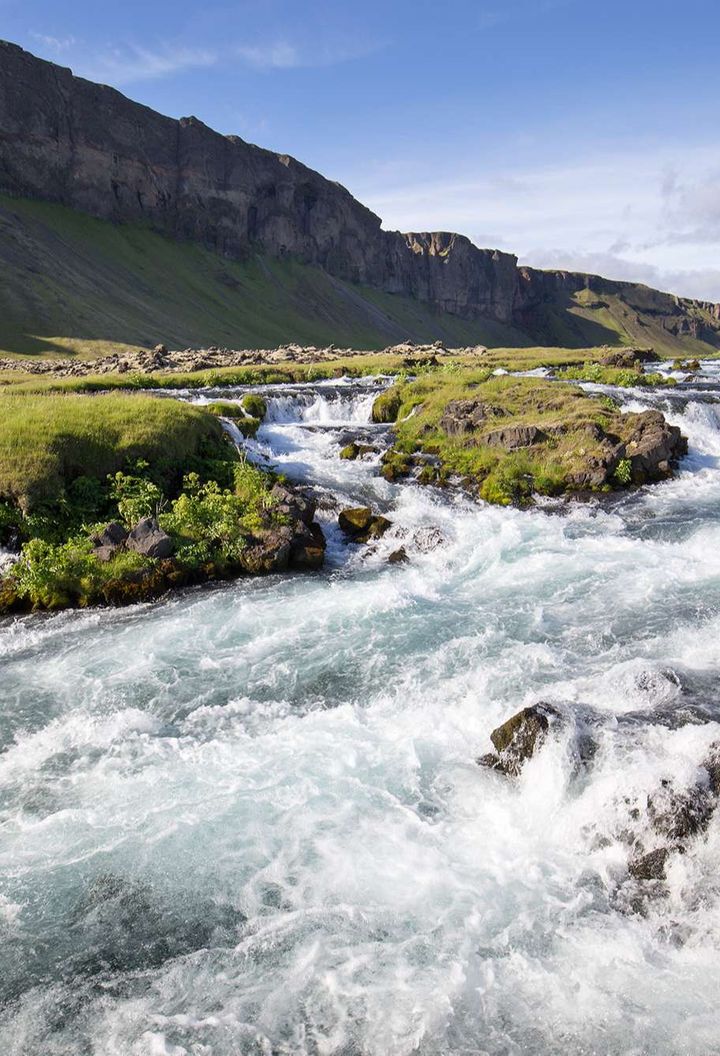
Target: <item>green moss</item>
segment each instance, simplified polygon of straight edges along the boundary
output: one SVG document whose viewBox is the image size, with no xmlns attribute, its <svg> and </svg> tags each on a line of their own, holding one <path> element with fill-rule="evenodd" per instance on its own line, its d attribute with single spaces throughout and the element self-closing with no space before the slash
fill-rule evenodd
<svg viewBox="0 0 720 1056">
<path fill-rule="evenodd" d="M 575 380 L 622 387 L 648 386 L 659 385 L 676 385 L 675 379 L 657 372 L 644 373 L 640 370 L 636 370 L 603 366 L 598 363 L 585 363 L 581 366 L 569 367 L 558 372 L 558 377 L 565 380 Z"/>
<path fill-rule="evenodd" d="M 264 419 L 267 412 L 267 404 L 264 398 L 258 393 L 248 393 L 243 398 L 241 402 L 242 407 L 247 415 L 260 421 Z"/>
<path fill-rule="evenodd" d="M 403 385 L 396 383 L 375 399 L 372 409 L 372 421 L 376 423 L 391 423 L 395 422 L 399 411 L 403 401 Z"/>
</svg>

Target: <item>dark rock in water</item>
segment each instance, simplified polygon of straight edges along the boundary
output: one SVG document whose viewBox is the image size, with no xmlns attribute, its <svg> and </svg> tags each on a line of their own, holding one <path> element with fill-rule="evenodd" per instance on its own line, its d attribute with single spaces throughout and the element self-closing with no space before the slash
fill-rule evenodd
<svg viewBox="0 0 720 1056">
<path fill-rule="evenodd" d="M 407 553 L 404 547 L 401 547 L 394 551 L 388 556 L 387 561 L 390 564 L 408 563 L 409 559 Z"/>
<path fill-rule="evenodd" d="M 655 352 L 652 348 L 625 348 L 613 351 L 600 360 L 603 366 L 625 369 L 637 369 L 641 364 L 655 362 L 659 361 L 660 357 Z"/>
<path fill-rule="evenodd" d="M 547 434 L 534 425 L 518 425 L 494 430 L 486 434 L 481 440 L 491 446 L 501 447 L 509 452 L 543 442 L 548 438 Z"/>
<path fill-rule="evenodd" d="M 680 429 L 667 423 L 661 411 L 649 410 L 635 416 L 636 420 L 633 431 L 625 445 L 626 457 L 630 460 L 632 480 L 638 484 L 665 478 L 671 474 L 671 464 L 687 453 L 687 440 L 682 434 Z"/>
<path fill-rule="evenodd" d="M 478 764 L 492 768 L 511 776 L 518 776 L 525 762 L 532 757 L 544 742 L 552 722 L 559 721 L 561 717 L 559 712 L 551 705 L 541 702 L 517 713 L 491 733 L 491 740 L 496 752 L 487 754 L 478 759 Z"/>
<path fill-rule="evenodd" d="M 341 529 L 353 542 L 361 543 L 366 542 L 373 538 L 380 538 L 391 526 L 392 522 L 381 515 L 375 515 L 369 507 L 359 507 L 357 508 L 348 508 L 340 512 L 338 522 Z"/>
<path fill-rule="evenodd" d="M 714 796 L 720 797 L 720 742 L 715 742 L 709 749 L 708 757 L 704 760 L 703 765 L 708 774 L 709 780 L 709 788 Z"/>
<path fill-rule="evenodd" d="M 352 441 L 341 449 L 339 457 L 344 460 L 355 460 L 362 457 L 367 454 L 376 454 L 378 449 L 373 446 L 356 441 Z"/>
<path fill-rule="evenodd" d="M 288 570 L 291 551 L 295 534 L 291 526 L 283 526 L 265 531 L 252 538 L 242 554 L 240 564 L 245 571 L 252 574 L 265 574 Z"/>
<path fill-rule="evenodd" d="M 664 780 L 659 792 L 648 798 L 648 814 L 656 831 L 663 836 L 677 844 L 690 838 L 705 830 L 709 823 L 716 806 L 717 800 L 710 787 L 698 784 L 682 794 L 674 789 L 670 781 Z"/>
<path fill-rule="evenodd" d="M 493 406 L 481 400 L 464 399 L 451 401 L 447 404 L 439 423 L 440 428 L 449 436 L 455 437 L 466 434 L 483 426 L 488 418 L 505 416 L 507 412 L 502 408 Z"/>
<path fill-rule="evenodd" d="M 161 529 L 154 518 L 147 517 L 140 520 L 127 537 L 127 547 L 147 557 L 154 559 L 162 559 L 170 557 L 173 552 L 174 545 L 169 535 Z"/>
<path fill-rule="evenodd" d="M 566 479 L 568 485 L 574 488 L 583 489 L 587 488 L 596 489 L 610 482 L 621 460 L 625 457 L 626 451 L 625 446 L 616 436 L 608 434 L 596 423 L 588 423 L 584 430 L 588 437 L 589 441 L 599 443 L 599 450 L 597 454 L 589 455 L 585 458 L 582 468 L 568 475 Z"/>
<path fill-rule="evenodd" d="M 634 879 L 643 881 L 664 880 L 666 876 L 665 869 L 667 859 L 671 852 L 669 848 L 663 847 L 649 852 L 631 860 L 628 865 L 628 871 Z"/>
<path fill-rule="evenodd" d="M 309 571 L 320 569 L 323 565 L 325 556 L 326 541 L 321 527 L 316 521 L 309 525 L 300 522 L 295 531 L 291 545 L 289 559 L 289 567 L 296 570 Z"/>
</svg>

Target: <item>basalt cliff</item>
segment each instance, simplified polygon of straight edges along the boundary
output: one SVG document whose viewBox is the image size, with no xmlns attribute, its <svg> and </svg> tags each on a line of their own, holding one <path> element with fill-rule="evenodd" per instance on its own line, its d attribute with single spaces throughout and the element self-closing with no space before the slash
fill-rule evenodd
<svg viewBox="0 0 720 1056">
<path fill-rule="evenodd" d="M 380 219 L 342 187 L 293 159 L 213 131 L 196 118 L 170 119 L 130 100 L 116 90 L 75 77 L 71 71 L 35 57 L 11 43 L 0 43 L 0 194 L 49 202 L 116 224 L 142 224 L 177 241 L 195 243 L 228 260 L 245 261 L 258 257 L 316 266 L 332 279 L 421 303 L 434 315 L 499 323 L 529 342 L 579 345 L 629 339 L 697 352 L 696 344 L 720 348 L 720 307 L 594 276 L 519 267 L 515 255 L 476 247 L 464 236 L 451 233 L 404 233 L 384 231 Z"/>
</svg>

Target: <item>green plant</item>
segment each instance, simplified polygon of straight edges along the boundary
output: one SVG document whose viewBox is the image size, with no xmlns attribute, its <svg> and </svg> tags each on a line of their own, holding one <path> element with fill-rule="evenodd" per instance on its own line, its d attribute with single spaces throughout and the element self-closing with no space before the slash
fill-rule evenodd
<svg viewBox="0 0 720 1056">
<path fill-rule="evenodd" d="M 247 393 L 243 398 L 241 402 L 242 409 L 252 418 L 262 421 L 267 413 L 267 404 L 264 398 L 258 393 Z"/>
<path fill-rule="evenodd" d="M 624 458 L 619 461 L 614 473 L 614 477 L 618 484 L 625 486 L 631 483 L 632 477 L 632 470 L 631 459 Z"/>
<path fill-rule="evenodd" d="M 163 502 L 163 495 L 161 489 L 145 475 L 141 475 L 149 468 L 146 462 L 140 460 L 135 463 L 135 474 L 129 474 L 119 471 L 108 478 L 110 483 L 110 496 L 116 504 L 121 519 L 127 527 L 133 527 L 142 518 L 157 515 Z"/>
</svg>

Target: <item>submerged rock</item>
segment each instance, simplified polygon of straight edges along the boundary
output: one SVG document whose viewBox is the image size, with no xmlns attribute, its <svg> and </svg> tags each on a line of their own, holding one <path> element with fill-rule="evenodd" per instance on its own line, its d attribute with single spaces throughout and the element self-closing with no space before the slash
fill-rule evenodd
<svg viewBox="0 0 720 1056">
<path fill-rule="evenodd" d="M 343 509 L 338 516 L 339 526 L 346 536 L 350 536 L 350 541 L 357 543 L 362 543 L 382 536 L 391 526 L 392 522 L 383 516 L 374 514 L 369 507 L 359 507 Z"/>
<path fill-rule="evenodd" d="M 653 881 L 664 880 L 666 876 L 665 868 L 670 849 L 666 847 L 661 847 L 635 858 L 631 859 L 628 865 L 628 872 L 633 879 L 643 881 Z"/>
<path fill-rule="evenodd" d="M 147 517 L 140 520 L 127 537 L 126 544 L 128 548 L 137 552 L 142 555 L 152 559 L 162 559 L 170 557 L 174 549 L 174 545 L 170 536 L 160 528 L 155 518 Z"/>
<path fill-rule="evenodd" d="M 390 564 L 394 564 L 407 563 L 409 560 L 407 553 L 404 547 L 401 547 L 394 551 L 388 556 L 387 561 Z"/>
<path fill-rule="evenodd" d="M 531 758 L 543 744 L 552 723 L 560 720 L 560 713 L 550 704 L 541 702 L 523 709 L 490 733 L 491 740 L 496 751 L 485 755 L 478 759 L 479 764 L 497 770 L 510 776 L 518 776 L 527 760 Z"/>
</svg>

